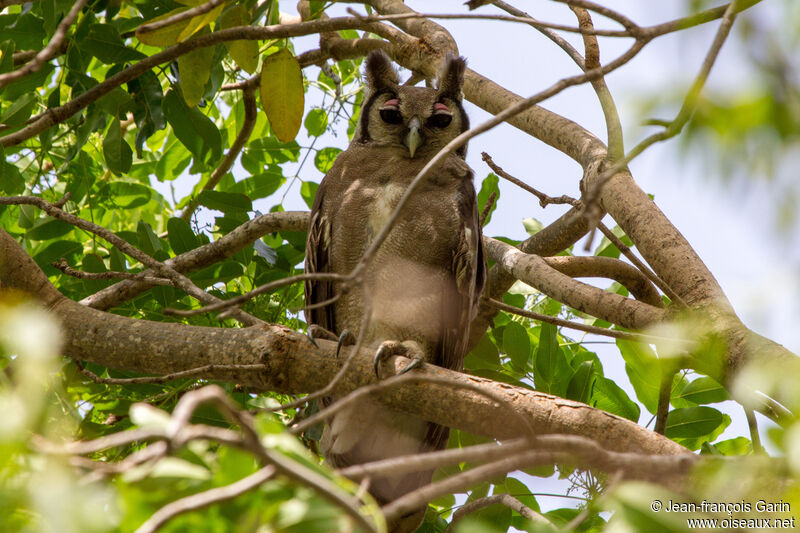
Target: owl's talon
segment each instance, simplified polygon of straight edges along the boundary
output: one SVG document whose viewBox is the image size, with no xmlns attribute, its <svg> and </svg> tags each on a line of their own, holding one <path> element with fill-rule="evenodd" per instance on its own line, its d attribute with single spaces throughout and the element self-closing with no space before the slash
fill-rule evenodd
<svg viewBox="0 0 800 533">
<path fill-rule="evenodd" d="M 320 348 L 319 347 L 315 339 L 321 339 L 334 341 L 338 341 L 340 339 L 335 334 L 324 328 L 314 324 L 312 324 L 307 327 L 306 337 L 316 348 Z"/>
<path fill-rule="evenodd" d="M 402 342 L 388 340 L 381 343 L 373 359 L 374 370 L 377 378 L 381 380 L 380 371 L 380 365 L 391 356 L 398 355 L 404 356 L 413 360 L 407 366 L 396 374 L 401 375 L 414 368 L 419 368 L 424 360 L 423 352 L 420 345 L 416 342 L 411 340 Z"/>
<path fill-rule="evenodd" d="M 356 338 L 350 330 L 346 329 L 345 328 L 339 336 L 337 340 L 336 358 L 338 359 L 342 346 L 347 345 L 354 345 L 356 342 Z"/>
</svg>

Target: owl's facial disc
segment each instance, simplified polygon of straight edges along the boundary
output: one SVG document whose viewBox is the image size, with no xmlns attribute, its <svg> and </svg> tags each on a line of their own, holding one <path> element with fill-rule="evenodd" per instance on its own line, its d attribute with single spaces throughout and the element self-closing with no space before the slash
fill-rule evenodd
<svg viewBox="0 0 800 533">
<path fill-rule="evenodd" d="M 413 158 L 416 151 L 422 142 L 422 138 L 420 132 L 422 124 L 419 118 L 415 116 L 408 123 L 409 130 L 404 140 L 404 143 L 408 149 L 410 157 Z"/>
</svg>

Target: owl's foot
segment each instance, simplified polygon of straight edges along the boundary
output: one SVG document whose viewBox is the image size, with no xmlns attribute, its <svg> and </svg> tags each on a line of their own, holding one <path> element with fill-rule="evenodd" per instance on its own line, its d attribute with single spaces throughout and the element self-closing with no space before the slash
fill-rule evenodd
<svg viewBox="0 0 800 533">
<path fill-rule="evenodd" d="M 319 348 L 316 339 L 321 339 L 333 341 L 337 341 L 338 337 L 332 332 L 322 327 L 317 325 L 312 324 L 307 326 L 307 330 L 306 337 L 315 347 Z"/>
<path fill-rule="evenodd" d="M 392 340 L 388 340 L 381 343 L 374 357 L 374 369 L 376 377 L 381 378 L 379 368 L 382 363 L 392 356 L 401 355 L 411 359 L 411 362 L 396 375 L 401 375 L 415 368 L 420 367 L 424 360 L 424 356 L 422 348 L 416 341 L 408 340 L 400 342 Z"/>
<path fill-rule="evenodd" d="M 315 339 L 321 339 L 333 341 L 337 341 L 336 359 L 338 356 L 343 345 L 353 345 L 356 343 L 356 339 L 352 332 L 346 329 L 338 336 L 334 333 L 318 325 L 308 325 L 306 337 L 315 347 L 319 347 Z"/>
</svg>

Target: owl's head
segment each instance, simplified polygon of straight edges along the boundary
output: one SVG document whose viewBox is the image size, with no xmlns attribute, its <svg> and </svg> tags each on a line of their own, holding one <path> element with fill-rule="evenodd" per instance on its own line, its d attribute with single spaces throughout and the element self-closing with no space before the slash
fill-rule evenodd
<svg viewBox="0 0 800 533">
<path fill-rule="evenodd" d="M 469 128 L 469 122 L 461 103 L 461 92 L 466 64 L 464 58 L 448 56 L 438 77 L 437 89 L 400 85 L 397 73 L 387 55 L 381 50 L 370 52 L 366 60 L 366 98 L 361 110 L 355 141 L 382 146 L 396 147 L 407 157 L 430 158 L 455 137 Z M 466 149 L 466 144 L 456 151 L 461 157 L 465 157 Z"/>
</svg>

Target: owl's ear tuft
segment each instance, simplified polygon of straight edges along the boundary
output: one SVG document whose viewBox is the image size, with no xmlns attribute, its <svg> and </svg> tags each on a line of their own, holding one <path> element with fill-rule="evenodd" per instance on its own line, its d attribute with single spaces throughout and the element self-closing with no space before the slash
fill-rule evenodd
<svg viewBox="0 0 800 533">
<path fill-rule="evenodd" d="M 466 66 L 466 60 L 462 57 L 458 57 L 448 54 L 444 61 L 444 65 L 439 78 L 439 87 L 438 91 L 440 96 L 444 96 L 459 101 L 463 98 L 461 94 Z"/>
<path fill-rule="evenodd" d="M 369 91 L 373 93 L 383 90 L 396 90 L 399 82 L 398 75 L 389 57 L 381 50 L 374 50 L 367 56 L 365 72 L 366 76 L 366 81 Z"/>
</svg>

